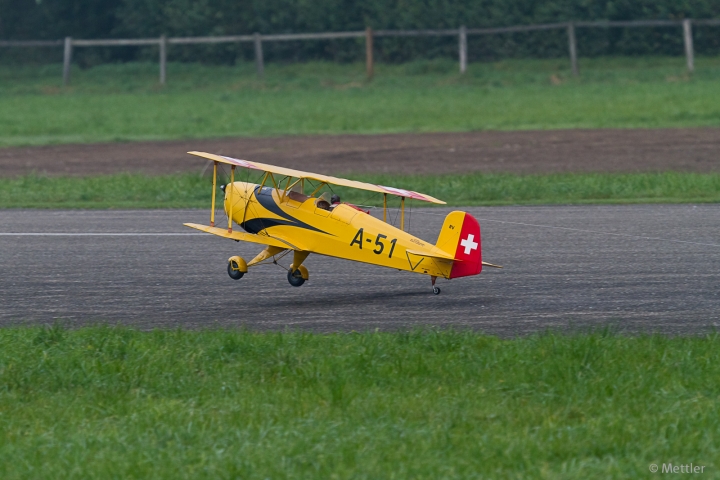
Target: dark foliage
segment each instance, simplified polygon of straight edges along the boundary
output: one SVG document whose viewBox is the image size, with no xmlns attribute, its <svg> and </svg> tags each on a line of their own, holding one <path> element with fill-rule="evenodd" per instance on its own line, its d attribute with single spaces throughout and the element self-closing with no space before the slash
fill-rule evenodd
<svg viewBox="0 0 720 480">
<path fill-rule="evenodd" d="M 714 18 L 720 16 L 720 0 L 364 0 L 0 0 L 0 39 L 57 39 L 68 35 L 78 38 L 189 36 L 240 34 L 256 32 L 269 33 L 363 30 L 367 25 L 377 29 L 454 28 L 464 24 L 471 28 L 559 22 L 573 20 L 612 20 Z M 680 54 L 682 50 L 682 35 L 679 27 L 648 28 L 578 29 L 579 52 L 584 56 L 593 55 Z M 551 57 L 567 55 L 567 39 L 565 31 L 554 31 L 470 37 L 470 60 L 514 57 Z M 273 43 L 265 47 L 267 59 L 289 61 L 315 59 L 342 61 L 361 60 L 363 53 L 362 42 L 357 40 L 334 40 Z M 396 62 L 412 59 L 455 55 L 458 40 L 454 38 L 386 38 L 375 40 L 378 60 Z M 202 61 L 218 63 L 232 63 L 238 59 L 252 59 L 251 45 L 179 46 L 171 48 L 171 60 Z M 152 49 L 134 48 L 99 48 L 80 51 L 77 60 L 86 64 L 111 60 L 136 60 L 156 53 Z M 718 27 L 697 27 L 694 33 L 698 53 L 715 53 L 720 47 Z"/>
</svg>

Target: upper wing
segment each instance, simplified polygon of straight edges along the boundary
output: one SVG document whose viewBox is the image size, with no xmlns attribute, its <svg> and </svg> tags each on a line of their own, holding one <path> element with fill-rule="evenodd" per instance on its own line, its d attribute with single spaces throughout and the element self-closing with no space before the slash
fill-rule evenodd
<svg viewBox="0 0 720 480">
<path fill-rule="evenodd" d="M 306 178 L 326 183 L 358 189 L 393 195 L 438 204 L 445 204 L 446 202 L 437 199 L 431 196 L 417 192 L 397 188 L 378 185 L 307 172 L 250 161 L 243 160 L 202 152 L 192 151 L 187 153 L 219 162 L 251 169 L 259 170 L 290 177 L 299 178 Z"/>
</svg>

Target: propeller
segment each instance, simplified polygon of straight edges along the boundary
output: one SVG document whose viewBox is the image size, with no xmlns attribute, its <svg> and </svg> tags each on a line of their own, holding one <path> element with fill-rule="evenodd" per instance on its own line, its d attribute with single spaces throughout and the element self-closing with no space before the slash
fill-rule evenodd
<svg viewBox="0 0 720 480">
<path fill-rule="evenodd" d="M 217 186 L 223 186 L 230 182 L 230 178 L 229 169 L 225 164 L 219 164 L 217 171 Z M 200 177 L 207 181 L 208 184 L 212 185 L 213 169 L 213 161 L 208 161 L 201 171 L 200 173 Z"/>
</svg>

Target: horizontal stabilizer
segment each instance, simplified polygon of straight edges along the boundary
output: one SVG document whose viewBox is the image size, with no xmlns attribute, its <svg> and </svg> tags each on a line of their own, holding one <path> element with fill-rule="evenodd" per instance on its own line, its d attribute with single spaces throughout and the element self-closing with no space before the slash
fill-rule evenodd
<svg viewBox="0 0 720 480">
<path fill-rule="evenodd" d="M 273 237 L 236 231 L 230 233 L 227 229 L 223 228 L 214 227 L 191 223 L 184 223 L 185 226 L 226 238 L 234 240 L 273 246 L 285 249 L 298 249 L 297 247 L 286 242 Z"/>
<path fill-rule="evenodd" d="M 483 261 L 482 264 L 483 266 L 487 266 L 489 267 L 502 269 L 504 267 L 497 265 L 486 262 Z"/>
<path fill-rule="evenodd" d="M 435 258 L 436 259 L 453 261 L 454 259 L 453 257 L 447 254 L 439 252 L 428 253 L 426 252 L 410 250 L 407 250 L 407 253 L 418 256 L 423 257 Z"/>
</svg>

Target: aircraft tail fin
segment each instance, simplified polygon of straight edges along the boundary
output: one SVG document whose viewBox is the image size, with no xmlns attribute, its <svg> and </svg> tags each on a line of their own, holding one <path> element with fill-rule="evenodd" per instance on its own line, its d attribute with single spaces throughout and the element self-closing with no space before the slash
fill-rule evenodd
<svg viewBox="0 0 720 480">
<path fill-rule="evenodd" d="M 439 235 L 436 247 L 452 256 L 454 260 L 449 278 L 454 278 L 479 274 L 482 270 L 481 235 L 479 222 L 467 212 L 453 211 L 446 217 Z"/>
</svg>

